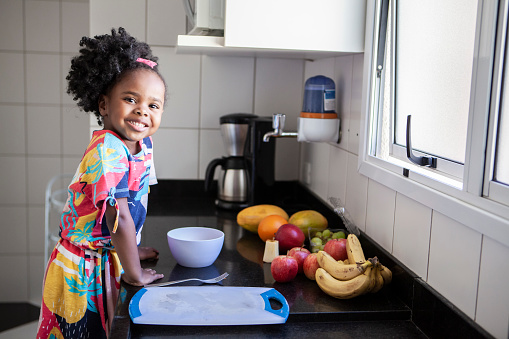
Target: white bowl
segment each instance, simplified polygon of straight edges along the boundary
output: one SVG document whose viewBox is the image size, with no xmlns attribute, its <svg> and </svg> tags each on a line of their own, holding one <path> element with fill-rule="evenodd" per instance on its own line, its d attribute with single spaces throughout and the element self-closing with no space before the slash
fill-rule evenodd
<svg viewBox="0 0 509 339">
<path fill-rule="evenodd" d="M 186 267 L 197 268 L 209 266 L 216 260 L 222 248 L 224 241 L 224 233 L 217 229 L 205 227 L 184 227 L 171 230 L 167 234 L 168 243 L 172 254 L 178 264 Z"/>
</svg>

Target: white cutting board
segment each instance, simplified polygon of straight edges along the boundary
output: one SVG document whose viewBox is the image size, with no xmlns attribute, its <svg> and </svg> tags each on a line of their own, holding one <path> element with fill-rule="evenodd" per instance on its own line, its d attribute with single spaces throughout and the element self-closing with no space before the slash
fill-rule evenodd
<svg viewBox="0 0 509 339">
<path fill-rule="evenodd" d="M 130 301 L 129 308 L 130 316 L 134 324 L 169 325 L 249 325 L 285 323 L 289 313 L 289 307 L 285 298 L 277 290 L 270 288 L 247 287 L 203 286 L 192 286 L 170 287 L 150 287 L 139 290 Z M 270 304 L 270 298 L 279 301 L 283 306 L 279 309 L 273 309 Z"/>
</svg>

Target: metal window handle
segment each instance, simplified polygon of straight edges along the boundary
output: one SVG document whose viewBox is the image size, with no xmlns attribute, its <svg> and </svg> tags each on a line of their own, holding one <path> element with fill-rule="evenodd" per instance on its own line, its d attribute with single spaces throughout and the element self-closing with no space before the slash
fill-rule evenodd
<svg viewBox="0 0 509 339">
<path fill-rule="evenodd" d="M 389 0 L 382 0 L 381 5 L 380 19 L 379 28 L 379 36 L 377 58 L 377 76 L 380 77 L 384 65 L 385 53 L 387 34 L 387 28 Z"/>
<path fill-rule="evenodd" d="M 407 156 L 409 160 L 416 164 L 420 166 L 428 166 L 432 168 L 437 168 L 437 158 L 433 157 L 417 156 L 413 154 L 411 142 L 411 115 L 407 115 L 406 141 L 406 146 Z"/>
</svg>

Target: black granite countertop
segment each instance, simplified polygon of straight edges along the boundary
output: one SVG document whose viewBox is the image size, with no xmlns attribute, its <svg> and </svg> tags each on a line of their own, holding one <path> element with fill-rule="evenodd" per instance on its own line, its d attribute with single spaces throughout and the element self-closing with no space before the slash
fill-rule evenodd
<svg viewBox="0 0 509 339">
<path fill-rule="evenodd" d="M 289 302 L 290 313 L 286 323 L 277 325 L 231 326 L 169 326 L 133 324 L 129 318 L 128 305 L 131 298 L 140 288 L 122 283 L 121 291 L 111 332 L 111 338 L 142 338 L 201 337 L 300 338 L 318 336 L 322 338 L 406 338 L 449 337 L 489 337 L 485 333 L 424 285 L 410 272 L 363 233 L 360 237 L 366 257 L 376 256 L 393 271 L 393 282 L 375 294 L 370 294 L 347 300 L 336 299 L 323 293 L 316 283 L 301 275 L 289 283 L 279 283 L 274 281 L 270 272 L 270 265 L 262 261 L 264 245 L 257 235 L 249 232 L 238 226 L 236 222 L 237 211 L 226 211 L 215 207 L 213 194 L 204 194 L 202 181 L 163 181 L 152 188 L 149 204 L 149 213 L 143 230 L 142 246 L 151 246 L 160 250 L 160 259 L 154 262 L 144 262 L 143 267 L 152 267 L 166 276 L 160 281 L 178 280 L 190 277 L 209 278 L 227 272 L 231 275 L 219 284 L 226 286 L 270 287 L 279 291 Z M 186 226 L 203 226 L 221 229 L 225 234 L 224 246 L 218 258 L 212 266 L 199 269 L 186 268 L 176 264 L 168 247 L 166 233 L 171 229 Z M 265 202 L 278 205 L 290 214 L 303 209 L 316 209 L 326 216 L 330 225 L 342 226 L 340 219 L 326 206 L 296 182 L 277 183 L 279 189 Z M 437 311 L 452 320 L 444 324 L 437 315 Z M 416 303 L 416 295 L 423 301 Z"/>
</svg>

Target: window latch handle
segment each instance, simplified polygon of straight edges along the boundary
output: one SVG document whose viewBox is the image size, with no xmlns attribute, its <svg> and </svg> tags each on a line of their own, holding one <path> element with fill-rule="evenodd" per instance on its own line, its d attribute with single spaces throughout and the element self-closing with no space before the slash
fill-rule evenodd
<svg viewBox="0 0 509 339">
<path fill-rule="evenodd" d="M 416 164 L 420 166 L 428 166 L 432 168 L 437 168 L 437 157 L 416 156 L 413 152 L 411 142 L 411 115 L 407 115 L 406 141 L 406 146 L 407 156 L 409 160 Z"/>
</svg>

